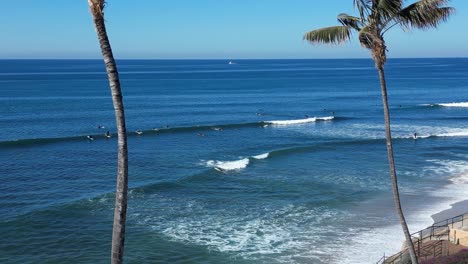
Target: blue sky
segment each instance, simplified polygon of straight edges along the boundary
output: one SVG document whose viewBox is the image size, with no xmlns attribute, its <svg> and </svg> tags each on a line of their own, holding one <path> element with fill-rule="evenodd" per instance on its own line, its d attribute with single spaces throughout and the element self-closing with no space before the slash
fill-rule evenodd
<svg viewBox="0 0 468 264">
<path fill-rule="evenodd" d="M 108 32 L 116 58 L 167 59 L 195 59 L 200 58 L 231 59 L 254 58 L 360 58 L 369 56 L 368 51 L 360 47 L 356 39 L 339 47 L 321 46 L 312 46 L 301 39 L 306 31 L 327 26 L 337 25 L 336 14 L 343 12 L 354 14 L 352 0 L 330 0 L 326 1 L 310 0 L 173 0 L 169 1 L 155 0 L 108 0 L 106 15 Z M 86 0 L 24 0 L 20 1 L 3 1 L 0 10 L 0 58 L 100 58 L 99 49 L 91 18 Z M 398 27 L 388 33 L 386 39 L 390 57 L 468 57 L 468 35 L 464 28 L 468 21 L 468 0 L 452 0 L 450 5 L 457 9 L 456 13 L 448 22 L 441 25 L 438 30 L 402 32 Z"/>
</svg>

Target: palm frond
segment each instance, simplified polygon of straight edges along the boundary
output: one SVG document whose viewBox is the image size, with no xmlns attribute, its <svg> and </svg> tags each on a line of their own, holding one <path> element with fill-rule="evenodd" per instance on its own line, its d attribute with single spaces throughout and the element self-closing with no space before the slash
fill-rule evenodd
<svg viewBox="0 0 468 264">
<path fill-rule="evenodd" d="M 421 0 L 413 4 L 412 4 L 401 10 L 398 19 L 401 25 L 405 29 L 410 29 L 414 27 L 421 29 L 435 28 L 442 22 L 447 21 L 451 14 L 453 14 L 455 10 L 454 8 L 445 6 L 450 0 Z"/>
<path fill-rule="evenodd" d="M 358 11 L 362 20 L 364 20 L 371 12 L 372 4 L 373 0 L 354 0 L 354 7 L 357 8 Z"/>
<path fill-rule="evenodd" d="M 398 15 L 402 8 L 403 0 L 379 0 L 377 6 L 378 11 L 377 11 L 381 17 L 385 20 L 393 19 L 394 17 Z"/>
<path fill-rule="evenodd" d="M 352 28 L 358 31 L 360 31 L 360 30 L 362 26 L 362 21 L 360 18 L 348 15 L 344 13 L 342 13 L 338 15 L 337 19 L 343 26 L 347 26 Z"/>
<path fill-rule="evenodd" d="M 351 33 L 349 27 L 345 26 L 334 26 L 332 27 L 328 27 L 315 30 L 306 33 L 303 38 L 312 44 L 318 43 L 323 44 L 340 44 L 350 39 Z"/>
</svg>

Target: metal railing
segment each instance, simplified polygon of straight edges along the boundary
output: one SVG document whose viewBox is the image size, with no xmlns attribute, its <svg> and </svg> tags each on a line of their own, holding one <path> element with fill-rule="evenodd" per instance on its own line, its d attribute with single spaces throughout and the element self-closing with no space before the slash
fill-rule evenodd
<svg viewBox="0 0 468 264">
<path fill-rule="evenodd" d="M 468 213 L 464 214 L 460 215 L 434 223 L 432 226 L 426 228 L 411 234 L 412 241 L 419 260 L 423 260 L 444 255 L 449 255 L 447 244 L 442 241 L 449 241 L 450 228 L 451 229 L 464 227 L 465 219 L 468 225 Z M 377 264 L 392 264 L 401 262 L 407 253 L 408 255 L 409 253 L 407 248 L 389 257 L 384 256 L 375 263 Z"/>
</svg>

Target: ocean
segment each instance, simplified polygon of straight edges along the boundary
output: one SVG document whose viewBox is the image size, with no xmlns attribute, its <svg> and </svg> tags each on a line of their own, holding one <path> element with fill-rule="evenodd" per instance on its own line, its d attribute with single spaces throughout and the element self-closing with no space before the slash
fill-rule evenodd
<svg viewBox="0 0 468 264">
<path fill-rule="evenodd" d="M 338 59 L 334 60 L 236 60 L 231 63 L 227 60 L 119 60 L 118 65 L 124 97 L 129 143 L 129 205 L 124 259 L 128 263 L 374 263 L 383 256 L 398 252 L 404 239 L 393 204 L 385 144 L 383 114 L 378 76 L 371 59 Z M 0 60 L 0 234 L 0 263 L 109 263 L 116 173 L 117 144 L 113 106 L 102 60 Z M 468 197 L 468 59 L 460 58 L 435 59 L 388 59 L 386 69 L 396 163 L 403 206 L 411 233 L 432 224 L 431 216 Z M 103 135 L 108 131 L 112 135 L 109 139 Z"/>
</svg>

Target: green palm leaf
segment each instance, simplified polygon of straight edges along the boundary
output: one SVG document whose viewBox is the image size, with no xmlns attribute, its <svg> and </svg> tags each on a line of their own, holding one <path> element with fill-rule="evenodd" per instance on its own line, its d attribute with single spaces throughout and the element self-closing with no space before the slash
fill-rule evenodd
<svg viewBox="0 0 468 264">
<path fill-rule="evenodd" d="M 361 18 L 363 20 L 371 13 L 372 5 L 373 0 L 354 0 L 354 7 L 357 8 Z"/>
<path fill-rule="evenodd" d="M 392 19 L 397 15 L 398 15 L 402 8 L 402 0 L 379 0 L 377 5 L 378 13 L 384 20 Z"/>
<path fill-rule="evenodd" d="M 336 44 L 340 44 L 350 39 L 351 33 L 349 27 L 345 26 L 335 26 L 331 27 L 328 27 L 315 30 L 308 32 L 304 35 L 304 39 L 311 43 L 317 43 Z"/>
<path fill-rule="evenodd" d="M 442 22 L 446 21 L 449 17 L 455 11 L 454 8 L 442 6 L 446 4 L 450 1 L 448 0 L 421 0 L 401 10 L 398 18 L 403 28 L 408 29 L 415 27 L 421 29 L 426 29 L 436 27 Z"/>
<path fill-rule="evenodd" d="M 344 13 L 342 13 L 338 15 L 337 20 L 344 26 L 350 27 L 358 31 L 360 31 L 363 23 L 361 19 L 357 17 L 351 16 Z"/>
</svg>

